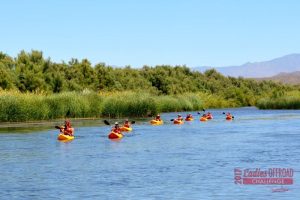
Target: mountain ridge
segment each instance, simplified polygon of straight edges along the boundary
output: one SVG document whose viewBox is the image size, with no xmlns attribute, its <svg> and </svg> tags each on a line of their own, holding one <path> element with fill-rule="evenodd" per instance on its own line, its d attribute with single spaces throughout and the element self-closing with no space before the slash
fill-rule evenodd
<svg viewBox="0 0 300 200">
<path fill-rule="evenodd" d="M 212 69 L 213 68 L 224 75 L 229 76 L 237 77 L 241 76 L 247 78 L 264 78 L 274 76 L 282 72 L 290 73 L 296 71 L 300 71 L 300 53 L 292 53 L 294 54 L 289 54 L 284 56 L 272 59 L 267 61 L 255 62 L 247 62 L 244 64 L 237 66 L 215 67 L 197 67 L 193 68 L 194 70 L 203 72 L 204 71 L 208 69 Z"/>
<path fill-rule="evenodd" d="M 287 84 L 297 85 L 300 84 L 300 71 L 295 71 L 290 73 L 282 72 L 276 75 L 271 77 L 257 78 L 255 79 L 258 80 L 270 80 Z"/>
</svg>

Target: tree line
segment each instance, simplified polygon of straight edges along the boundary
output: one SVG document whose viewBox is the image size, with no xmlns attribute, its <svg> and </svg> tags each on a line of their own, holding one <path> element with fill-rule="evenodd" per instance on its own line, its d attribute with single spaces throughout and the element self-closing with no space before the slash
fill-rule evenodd
<svg viewBox="0 0 300 200">
<path fill-rule="evenodd" d="M 69 91 L 82 91 L 87 89 L 95 92 L 104 91 L 146 91 L 152 94 L 159 95 L 175 95 L 187 93 L 202 93 L 219 96 L 230 101 L 235 101 L 237 105 L 244 106 L 255 105 L 256 100 L 263 97 L 278 96 L 282 96 L 287 91 L 295 90 L 295 86 L 286 85 L 269 81 L 258 81 L 250 79 L 226 77 L 219 73 L 214 69 L 208 70 L 203 73 L 197 71 L 193 71 L 186 66 L 180 66 L 158 65 L 154 67 L 144 65 L 142 68 L 133 68 L 129 66 L 118 68 L 107 65 L 104 63 L 99 63 L 93 66 L 88 59 L 79 60 L 74 58 L 67 62 L 54 62 L 49 58 L 44 58 L 41 51 L 32 50 L 31 52 L 22 51 L 14 58 L 0 51 L 0 90 L 16 90 L 22 92 L 35 92 L 58 93 Z"/>
</svg>

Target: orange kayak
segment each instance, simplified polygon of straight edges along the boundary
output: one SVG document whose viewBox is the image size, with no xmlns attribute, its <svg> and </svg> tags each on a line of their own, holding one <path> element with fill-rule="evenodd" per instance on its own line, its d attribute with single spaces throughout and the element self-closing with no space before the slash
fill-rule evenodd
<svg viewBox="0 0 300 200">
<path fill-rule="evenodd" d="M 226 120 L 232 120 L 232 116 L 226 116 Z"/>
<path fill-rule="evenodd" d="M 185 121 L 193 121 L 195 119 L 193 118 L 189 117 L 191 118 L 185 118 Z"/>
<path fill-rule="evenodd" d="M 209 120 L 205 117 L 202 117 L 201 116 L 200 121 L 206 121 Z"/>
<path fill-rule="evenodd" d="M 211 115 L 209 115 L 205 118 L 209 119 L 213 119 L 213 116 Z"/>
<path fill-rule="evenodd" d="M 109 139 L 121 139 L 123 136 L 123 134 L 121 133 L 114 132 L 110 132 L 110 134 L 108 136 Z"/>
<path fill-rule="evenodd" d="M 184 121 L 175 119 L 174 122 L 174 124 L 184 124 Z"/>
</svg>

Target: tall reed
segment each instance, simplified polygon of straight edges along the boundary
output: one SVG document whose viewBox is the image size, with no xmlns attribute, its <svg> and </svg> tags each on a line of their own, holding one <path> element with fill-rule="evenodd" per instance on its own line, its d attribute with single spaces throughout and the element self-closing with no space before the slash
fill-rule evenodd
<svg viewBox="0 0 300 200">
<path fill-rule="evenodd" d="M 102 112 L 102 116 L 115 117 L 144 117 L 149 115 L 153 115 L 157 113 L 157 108 L 154 99 L 155 98 L 150 95 L 151 94 L 145 93 L 124 92 L 120 93 L 116 93 L 106 97 L 104 101 L 103 109 Z"/>
<path fill-rule="evenodd" d="M 17 122 L 22 121 L 45 120 L 65 118 L 108 117 L 116 118 L 125 117 L 143 117 L 152 116 L 158 113 L 165 112 L 191 111 L 209 107 L 209 105 L 218 106 L 230 105 L 221 99 L 214 100 L 213 104 L 211 103 L 214 96 L 210 96 L 199 93 L 198 94 L 190 93 L 173 96 L 159 96 L 143 92 L 114 92 L 98 93 L 85 91 L 83 92 L 67 92 L 56 94 L 39 94 L 14 92 L 0 91 L 0 122 Z"/>
<path fill-rule="evenodd" d="M 258 100 L 256 106 L 260 109 L 300 109 L 300 97 L 296 96 L 284 96 L 286 97 L 270 98 L 265 98 Z"/>
</svg>

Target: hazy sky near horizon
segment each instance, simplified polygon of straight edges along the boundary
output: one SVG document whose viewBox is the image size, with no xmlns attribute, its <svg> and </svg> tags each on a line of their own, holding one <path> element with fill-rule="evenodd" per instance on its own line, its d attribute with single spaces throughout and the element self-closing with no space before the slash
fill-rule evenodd
<svg viewBox="0 0 300 200">
<path fill-rule="evenodd" d="M 300 53 L 300 1 L 294 0 L 245 0 L 241 1 L 231 0 L 186 0 L 182 1 L 164 0 L 50 0 L 46 1 L 34 0 L 2 0 L 1 5 L 0 20 L 1 24 L 0 35 L 0 51 L 15 57 L 22 50 L 30 51 L 32 49 L 43 51 L 45 57 L 49 57 L 55 62 L 68 61 L 72 58 L 87 58 L 94 64 L 100 62 L 118 66 L 130 65 L 134 67 L 163 64 L 178 65 L 186 64 L 191 67 L 198 66 L 219 66 L 238 65 L 251 62 L 268 60 L 292 53 Z"/>
</svg>

